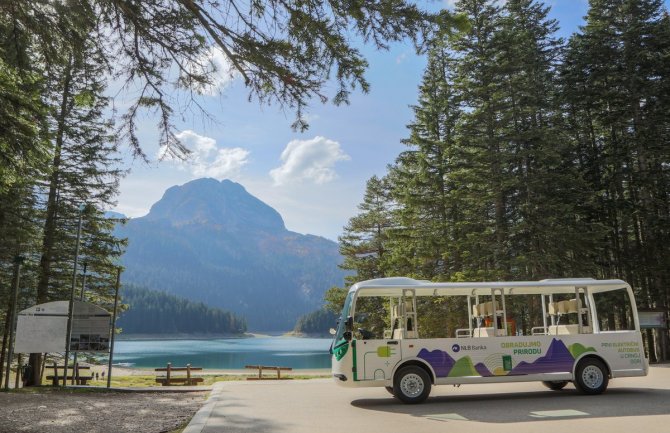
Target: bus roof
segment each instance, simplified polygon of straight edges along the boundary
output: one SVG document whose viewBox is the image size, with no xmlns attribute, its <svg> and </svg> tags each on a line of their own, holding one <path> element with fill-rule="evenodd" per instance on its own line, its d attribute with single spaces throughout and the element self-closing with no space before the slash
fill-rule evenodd
<svg viewBox="0 0 670 433">
<path fill-rule="evenodd" d="M 537 281 L 528 281 L 506 282 L 502 281 L 490 282 L 433 282 L 402 277 L 394 277 L 369 280 L 356 283 L 350 288 L 349 292 L 359 292 L 356 296 L 398 296 L 403 289 L 414 289 L 417 296 L 491 295 L 491 289 L 503 289 L 504 295 L 517 294 L 547 294 L 574 293 L 576 287 L 586 287 L 590 293 L 596 293 L 631 287 L 625 281 L 616 279 L 610 280 L 598 280 L 587 278 L 548 279 Z"/>
</svg>

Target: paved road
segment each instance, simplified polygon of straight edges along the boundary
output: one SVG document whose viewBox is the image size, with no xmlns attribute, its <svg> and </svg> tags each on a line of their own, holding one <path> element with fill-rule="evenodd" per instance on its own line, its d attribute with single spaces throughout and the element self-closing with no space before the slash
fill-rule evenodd
<svg viewBox="0 0 670 433">
<path fill-rule="evenodd" d="M 529 432 L 553 433 L 582 432 L 670 433 L 670 368 L 652 367 L 648 377 L 612 380 L 605 394 L 598 396 L 585 396 L 578 393 L 571 384 L 560 392 L 547 390 L 539 383 L 522 383 L 434 387 L 428 400 L 421 405 L 404 405 L 392 397 L 382 388 L 347 389 L 338 387 L 328 379 L 286 381 L 224 382 L 216 384 L 209 401 L 194 418 L 184 433 L 284 433 L 359 433 L 432 432 L 467 433 L 491 431 L 520 433 Z"/>
</svg>

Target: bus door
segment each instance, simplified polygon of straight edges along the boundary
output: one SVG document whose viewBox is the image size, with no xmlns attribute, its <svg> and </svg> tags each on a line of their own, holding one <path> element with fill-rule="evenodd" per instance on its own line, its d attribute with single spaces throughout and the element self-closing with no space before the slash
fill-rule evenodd
<svg viewBox="0 0 670 433">
<path fill-rule="evenodd" d="M 403 296 L 387 299 L 384 303 L 388 309 L 387 313 L 390 320 L 390 329 L 385 330 L 381 333 L 361 333 L 361 338 L 355 341 L 355 355 L 356 375 L 355 380 L 361 381 L 380 380 L 387 380 L 392 378 L 392 373 L 395 366 L 402 358 L 401 343 L 403 338 L 416 338 L 416 307 L 413 290 L 403 290 Z"/>
</svg>

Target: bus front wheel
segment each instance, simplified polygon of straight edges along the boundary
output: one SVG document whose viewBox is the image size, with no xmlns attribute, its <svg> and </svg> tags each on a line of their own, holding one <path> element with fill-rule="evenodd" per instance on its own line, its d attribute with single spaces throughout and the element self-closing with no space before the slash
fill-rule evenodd
<svg viewBox="0 0 670 433">
<path fill-rule="evenodd" d="M 602 361 L 592 358 L 586 358 L 579 363 L 576 369 L 574 382 L 577 389 L 584 394 L 594 395 L 603 393 L 606 389 L 608 385 L 608 369 Z"/>
<path fill-rule="evenodd" d="M 554 391 L 558 391 L 563 389 L 568 383 L 568 381 L 543 381 L 542 384 L 546 387 Z"/>
<path fill-rule="evenodd" d="M 393 394 L 404 403 L 409 404 L 415 404 L 425 401 L 429 394 L 431 389 L 431 381 L 427 372 L 423 369 L 417 366 L 410 365 L 402 368 L 397 372 L 394 379 Z"/>
</svg>

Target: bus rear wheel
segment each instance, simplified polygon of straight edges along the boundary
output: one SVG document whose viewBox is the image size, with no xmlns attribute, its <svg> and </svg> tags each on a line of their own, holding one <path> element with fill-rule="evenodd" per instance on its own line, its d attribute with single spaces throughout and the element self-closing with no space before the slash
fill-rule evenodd
<svg viewBox="0 0 670 433">
<path fill-rule="evenodd" d="M 568 381 L 543 381 L 542 384 L 546 387 L 554 391 L 558 391 L 563 389 L 568 383 Z"/>
<path fill-rule="evenodd" d="M 431 387 L 431 381 L 427 372 L 423 369 L 417 366 L 410 365 L 402 368 L 397 372 L 394 378 L 393 395 L 399 399 L 404 403 L 409 404 L 415 404 L 425 401 L 430 393 Z"/>
<path fill-rule="evenodd" d="M 574 382 L 577 389 L 584 394 L 594 395 L 603 393 L 606 389 L 608 385 L 608 369 L 602 361 L 592 358 L 586 358 L 579 363 L 576 369 Z"/>
</svg>

